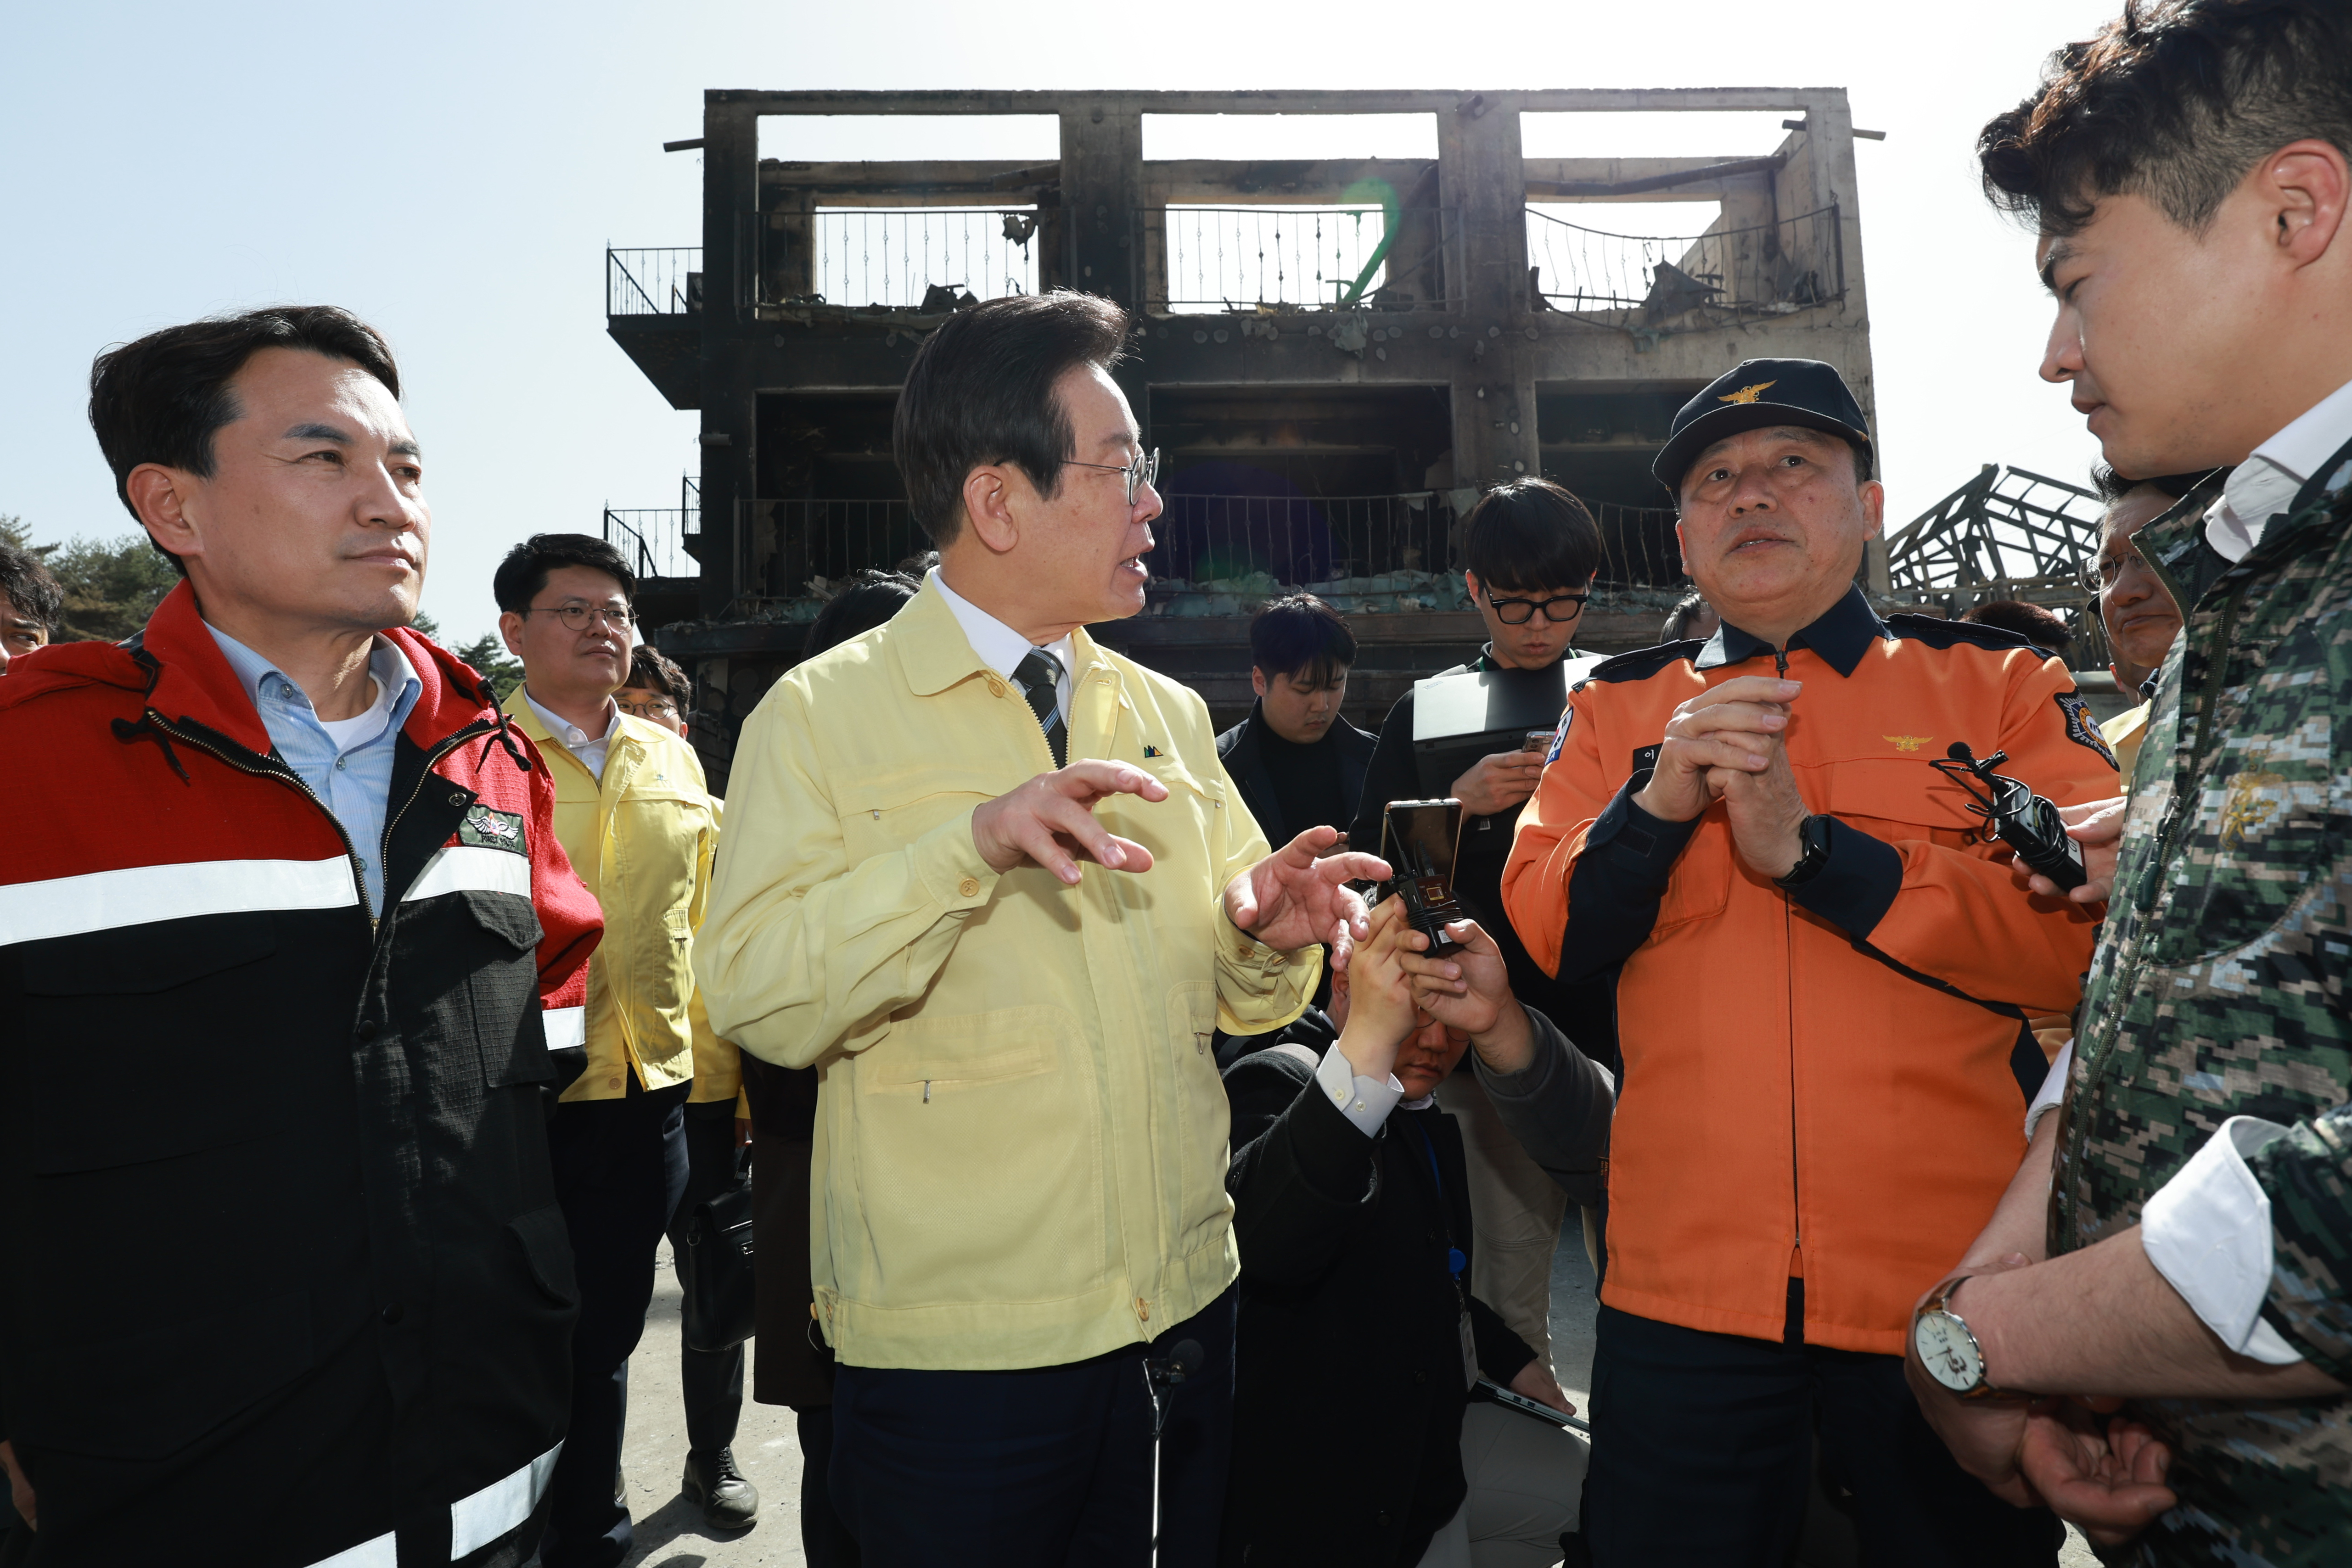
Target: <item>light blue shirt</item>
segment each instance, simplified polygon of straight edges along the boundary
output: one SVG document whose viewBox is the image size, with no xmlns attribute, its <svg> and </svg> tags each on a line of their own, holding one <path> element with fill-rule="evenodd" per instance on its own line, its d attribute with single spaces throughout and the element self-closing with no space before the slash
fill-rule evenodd
<svg viewBox="0 0 2352 1568">
<path fill-rule="evenodd" d="M 261 655 L 207 623 L 210 632 L 256 708 L 276 752 L 338 820 L 360 860 L 368 910 L 380 918 L 385 899 L 382 844 L 398 733 L 421 695 L 421 679 L 397 646 L 379 634 L 369 656 L 375 699 L 365 712 L 349 720 L 321 721 L 303 690 Z"/>
</svg>

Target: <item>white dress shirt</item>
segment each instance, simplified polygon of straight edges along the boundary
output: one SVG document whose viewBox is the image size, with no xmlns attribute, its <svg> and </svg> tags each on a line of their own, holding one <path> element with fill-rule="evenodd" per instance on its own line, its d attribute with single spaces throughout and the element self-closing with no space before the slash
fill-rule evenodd
<svg viewBox="0 0 2352 1568">
<path fill-rule="evenodd" d="M 1056 684 L 1056 706 L 1066 726 L 1068 720 L 1074 653 L 1073 636 L 1067 633 L 1049 644 L 1032 644 L 1025 636 L 954 592 L 935 567 L 927 574 L 929 582 L 940 591 L 982 663 L 1010 680 L 1034 647 L 1041 646 L 1059 662 L 1060 672 Z"/>
<path fill-rule="evenodd" d="M 603 727 L 593 737 L 577 725 L 537 703 L 526 685 L 524 694 L 528 706 L 554 737 L 583 763 L 601 785 L 601 776 L 605 761 L 617 712 L 616 703 L 609 695 L 605 702 Z"/>
<path fill-rule="evenodd" d="M 2232 561 L 2242 559 L 2259 541 L 2270 518 L 2285 511 L 2299 490 L 2332 455 L 2352 439 L 2352 383 L 2346 383 L 2252 451 L 2245 462 L 2232 470 L 2221 495 L 2206 512 L 2206 538 L 2217 551 Z M 2339 488 L 2352 477 L 2352 462 L 2329 478 L 2328 489 Z"/>
</svg>

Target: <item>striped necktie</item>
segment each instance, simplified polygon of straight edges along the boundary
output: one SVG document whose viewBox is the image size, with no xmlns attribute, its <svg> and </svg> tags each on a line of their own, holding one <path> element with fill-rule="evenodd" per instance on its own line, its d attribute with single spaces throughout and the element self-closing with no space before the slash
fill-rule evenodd
<svg viewBox="0 0 2352 1568">
<path fill-rule="evenodd" d="M 1027 701 L 1042 727 L 1056 767 L 1066 766 L 1066 729 L 1058 707 L 1057 686 L 1062 670 L 1061 663 L 1047 650 L 1033 647 L 1016 668 L 1013 678 L 1022 685 Z"/>
</svg>

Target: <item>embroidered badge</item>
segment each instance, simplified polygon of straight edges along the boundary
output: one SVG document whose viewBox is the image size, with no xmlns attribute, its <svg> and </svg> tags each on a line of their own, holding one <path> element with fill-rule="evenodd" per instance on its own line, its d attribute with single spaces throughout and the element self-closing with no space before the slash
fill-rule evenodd
<svg viewBox="0 0 2352 1568">
<path fill-rule="evenodd" d="M 1717 401 L 1727 403 L 1741 404 L 1754 403 L 1759 401 L 1761 393 L 1777 382 L 1769 381 L 1738 389 L 1731 393 L 1718 396 Z"/>
<path fill-rule="evenodd" d="M 504 850 L 521 854 L 528 854 L 523 819 L 520 814 L 503 812 L 483 805 L 476 805 L 467 811 L 457 829 L 457 841 L 464 845 Z"/>
<path fill-rule="evenodd" d="M 1563 711 L 1546 758 L 1546 767 L 1556 761 L 1561 754 L 1566 737 L 1571 726 L 1574 710 L 1570 707 Z"/>
<path fill-rule="evenodd" d="M 1900 752 L 1908 753 L 1917 752 L 1933 737 L 1887 735 L 1882 737 Z"/>
<path fill-rule="evenodd" d="M 1165 754 L 1154 746 L 1147 743 L 1143 748 L 1143 755 L 1147 759 L 1162 758 Z"/>
<path fill-rule="evenodd" d="M 2054 700 L 2064 714 L 2067 737 L 2076 743 L 2094 750 L 2112 768 L 2118 766 L 2114 754 L 2087 716 L 2088 702 L 2077 690 L 2055 694 Z"/>
<path fill-rule="evenodd" d="M 2268 768 L 2270 755 L 2267 750 L 2247 758 L 2245 768 L 2231 777 L 2221 815 L 2219 836 L 2221 849 L 2233 850 L 2242 847 L 2249 833 L 2258 833 L 2271 824 L 2276 817 L 2288 783 L 2284 777 Z"/>
</svg>

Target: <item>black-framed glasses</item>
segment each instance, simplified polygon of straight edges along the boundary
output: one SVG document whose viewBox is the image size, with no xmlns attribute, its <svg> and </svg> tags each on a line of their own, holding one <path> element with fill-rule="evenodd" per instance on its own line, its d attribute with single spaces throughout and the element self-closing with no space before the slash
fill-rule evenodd
<svg viewBox="0 0 2352 1568">
<path fill-rule="evenodd" d="M 1590 599 L 1590 593 L 1570 593 L 1553 596 L 1540 601 L 1527 599 L 1488 597 L 1487 603 L 1502 624 L 1517 625 L 1528 623 L 1539 607 L 1548 622 L 1558 622 L 1571 621 L 1580 616 Z"/>
<path fill-rule="evenodd" d="M 1126 465 L 1103 465 L 1065 460 L 1066 465 L 1120 473 L 1126 476 L 1126 497 L 1128 505 L 1132 507 L 1140 488 L 1147 485 L 1155 485 L 1160 465 L 1160 452 L 1156 448 L 1139 456 L 1132 464 Z"/>
<path fill-rule="evenodd" d="M 526 617 L 534 613 L 552 614 L 568 630 L 580 632 L 589 626 L 592 617 L 600 618 L 609 626 L 625 632 L 633 624 L 633 613 L 629 609 L 586 605 L 574 603 L 553 607 L 532 607 L 518 613 Z"/>
<path fill-rule="evenodd" d="M 673 700 L 667 696 L 658 695 L 632 701 L 616 694 L 615 702 L 620 710 L 642 718 L 677 723 L 682 721 L 682 716 Z"/>
</svg>

